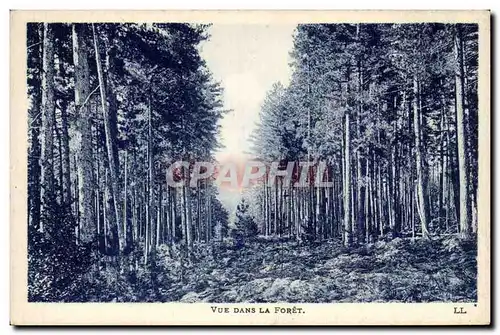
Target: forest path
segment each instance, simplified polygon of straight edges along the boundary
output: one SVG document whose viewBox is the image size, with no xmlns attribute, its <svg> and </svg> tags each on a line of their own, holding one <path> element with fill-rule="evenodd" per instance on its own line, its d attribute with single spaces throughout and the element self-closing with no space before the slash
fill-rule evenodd
<svg viewBox="0 0 500 335">
<path fill-rule="evenodd" d="M 206 302 L 358 302 L 393 301 L 415 302 L 426 301 L 471 301 L 475 299 L 475 246 L 470 242 L 465 242 L 455 239 L 440 239 L 433 241 L 402 239 L 398 238 L 390 242 L 379 242 L 354 249 L 345 249 L 336 240 L 309 245 L 289 241 L 281 242 L 260 240 L 246 243 L 241 249 L 236 250 L 226 243 L 208 247 L 201 245 L 195 250 L 192 264 L 186 265 L 167 257 L 164 258 L 164 269 L 157 278 L 165 284 L 159 290 L 163 301 Z"/>
</svg>

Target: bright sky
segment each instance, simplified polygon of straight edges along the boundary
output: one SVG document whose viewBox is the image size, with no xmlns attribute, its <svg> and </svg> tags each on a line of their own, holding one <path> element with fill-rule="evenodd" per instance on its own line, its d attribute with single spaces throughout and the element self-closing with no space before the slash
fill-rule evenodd
<svg viewBox="0 0 500 335">
<path fill-rule="evenodd" d="M 289 83 L 291 72 L 289 65 L 290 59 L 289 54 L 293 45 L 293 32 L 296 25 L 213 25 L 210 29 L 211 39 L 202 45 L 201 54 L 206 61 L 216 80 L 220 82 L 224 90 L 224 100 L 225 108 L 233 110 L 221 121 L 221 142 L 225 147 L 216 156 L 219 161 L 229 160 L 234 161 L 242 160 L 251 147 L 249 139 L 257 121 L 260 108 L 266 93 L 276 81 L 281 81 L 285 86 Z M 231 209 L 235 207 L 239 197 L 239 193 L 221 190 L 220 199 Z"/>
<path fill-rule="evenodd" d="M 293 45 L 292 35 L 295 25 L 214 25 L 209 30 L 211 36 L 210 40 L 203 45 L 201 53 L 206 61 L 216 80 L 220 81 L 224 90 L 225 108 L 234 110 L 222 120 L 222 142 L 226 147 L 219 155 L 238 155 L 250 150 L 248 139 L 258 118 L 261 103 L 274 82 L 279 81 L 286 85 L 291 74 L 289 66 L 289 54 Z"/>
</svg>

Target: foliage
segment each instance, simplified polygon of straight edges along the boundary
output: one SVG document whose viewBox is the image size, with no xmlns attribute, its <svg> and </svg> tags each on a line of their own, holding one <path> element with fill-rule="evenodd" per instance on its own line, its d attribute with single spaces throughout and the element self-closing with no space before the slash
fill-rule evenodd
<svg viewBox="0 0 500 335">
<path fill-rule="evenodd" d="M 72 301 L 77 291 L 81 289 L 81 283 L 88 272 L 92 270 L 95 265 L 96 256 L 95 251 L 95 244 L 78 245 L 73 242 L 75 240 L 73 227 L 74 223 L 66 208 L 54 205 L 52 214 L 50 218 L 45 214 L 43 221 L 47 228 L 45 234 L 32 229 L 29 232 L 28 255 L 28 301 L 46 302 L 57 301 Z M 57 229 L 53 223 L 62 224 L 65 229 Z"/>
<path fill-rule="evenodd" d="M 243 197 L 241 201 L 238 205 L 236 209 L 236 219 L 235 223 L 236 227 L 235 230 L 240 231 L 244 237 L 248 238 L 255 237 L 258 233 L 258 228 L 256 223 L 254 219 L 249 212 L 249 205 Z"/>
<path fill-rule="evenodd" d="M 326 162 L 331 168 L 330 179 L 339 183 L 333 194 L 334 207 L 341 216 L 333 219 L 330 212 L 324 218 L 321 213 L 300 217 L 301 235 L 307 239 L 319 239 L 316 227 L 334 219 L 339 231 L 347 231 L 341 225 L 345 208 L 346 186 L 349 181 L 354 223 L 355 239 L 363 240 L 367 226 L 372 230 L 368 235 L 379 232 L 384 236 L 389 228 L 395 236 L 414 230 L 419 233 L 422 225 L 418 216 L 412 220 L 407 212 L 408 208 L 416 212 L 415 204 L 411 203 L 415 189 L 417 150 L 421 153 L 422 183 L 429 188 L 428 207 L 431 233 L 457 232 L 459 219 L 459 191 L 455 91 L 456 67 L 459 62 L 453 48 L 457 30 L 463 31 L 465 101 L 471 101 L 465 114 L 467 170 L 471 180 L 467 197 L 472 205 L 477 194 L 477 86 L 477 25 L 424 23 L 420 24 L 301 24 L 296 28 L 292 53 L 292 77 L 287 87 L 278 82 L 270 88 L 263 102 L 257 127 L 252 137 L 255 157 L 264 162 L 280 160 L 286 162 L 308 161 L 313 163 Z M 256 216 L 266 219 L 265 211 L 271 212 L 267 218 L 276 216 L 275 202 L 286 207 L 287 200 L 268 199 L 272 206 Z M 312 188 L 306 198 L 313 208 L 317 202 L 317 191 Z M 414 116 L 417 112 L 420 131 L 416 134 Z M 350 166 L 350 181 L 345 180 L 346 166 Z M 254 202 L 262 203 L 265 196 L 257 195 Z M 347 151 L 347 127 L 349 127 L 349 151 Z M 375 208 L 370 209 L 373 194 Z M 417 135 L 421 142 L 417 149 L 416 140 Z M 363 222 L 367 218 L 373 218 L 370 223 Z"/>
<path fill-rule="evenodd" d="M 70 287 L 72 294 L 80 294 L 78 301 L 103 302 L 155 302 L 180 301 L 188 303 L 199 302 L 285 302 L 300 303 L 336 302 L 471 302 L 477 300 L 476 282 L 476 246 L 474 241 L 444 238 L 432 241 L 404 239 L 399 238 L 388 242 L 379 242 L 354 249 L 345 249 L 337 242 L 308 245 L 301 245 L 289 240 L 282 242 L 280 247 L 276 243 L 259 240 L 246 243 L 236 254 L 230 244 L 222 243 L 212 250 L 202 246 L 195 248 L 194 253 L 197 262 L 191 265 L 182 264 L 178 258 L 171 258 L 167 248 L 159 248 L 155 269 L 142 267 L 127 267 L 121 272 L 109 263 L 99 271 L 78 279 Z M 33 301 L 64 301 L 68 296 L 61 295 Z M 450 249 L 449 245 L 457 245 Z"/>
<path fill-rule="evenodd" d="M 219 122 L 224 116 L 222 87 L 213 77 L 199 53 L 199 44 L 209 38 L 206 25 L 175 23 L 80 24 L 82 40 L 73 38 L 75 23 L 30 23 L 27 27 L 28 129 L 28 299 L 37 302 L 137 301 L 277 302 L 472 301 L 476 300 L 476 239 L 442 238 L 438 234 L 459 232 L 459 180 L 457 126 L 465 126 L 468 176 L 467 203 L 477 202 L 477 25 L 420 24 L 318 24 L 297 26 L 292 53 L 292 76 L 288 87 L 276 82 L 265 97 L 253 140 L 255 157 L 264 162 L 326 161 L 335 186 L 326 190 L 314 186 L 294 191 L 281 184 L 261 186 L 238 204 L 235 226 L 228 237 L 228 215 L 211 180 L 197 185 L 196 191 L 188 186 L 177 188 L 164 185 L 165 171 L 174 161 L 187 161 L 190 165 L 180 171 L 189 182 L 194 160 L 215 161 L 214 154 L 219 147 Z M 429 183 L 428 192 L 421 192 L 428 202 L 430 238 L 417 238 L 425 231 L 415 198 L 415 187 Z M 457 125 L 457 83 L 464 83 L 465 121 Z M 453 49 L 458 30 L 463 32 L 462 59 Z M 84 54 L 84 79 L 75 79 L 80 72 L 75 60 Z M 43 93 L 42 84 L 54 90 L 53 102 Z M 79 92 L 78 82 L 85 81 L 91 92 Z M 54 121 L 41 120 L 40 114 L 54 116 Z M 86 98 L 81 106 L 75 98 L 79 93 Z M 88 191 L 87 203 L 83 204 L 82 190 Z M 50 190 L 43 183 L 44 178 L 55 186 Z M 81 124 L 90 120 L 86 135 Z M 83 163 L 90 175 L 79 173 Z M 89 139 L 89 146 L 82 149 L 83 138 Z M 465 75 L 457 77 L 458 63 Z M 42 70 L 53 61 L 55 69 Z M 117 248 L 122 238 L 127 248 Z M 42 48 L 55 50 L 50 56 Z M 51 153 L 42 161 L 41 153 Z"/>
<path fill-rule="evenodd" d="M 218 149 L 219 121 L 226 112 L 222 107 L 222 89 L 213 77 L 199 53 L 199 44 L 209 38 L 207 25 L 178 23 L 102 23 L 88 24 L 66 23 L 29 23 L 27 27 L 29 126 L 28 170 L 29 246 L 29 297 L 35 301 L 88 301 L 100 291 L 111 296 L 122 289 L 124 297 L 137 289 L 124 283 L 150 283 L 148 292 L 155 287 L 150 281 L 159 276 L 154 265 L 156 247 L 165 244 L 185 244 L 188 236 L 183 228 L 187 219 L 190 225 L 199 224 L 189 236 L 197 242 L 208 242 L 216 232 L 220 240 L 227 235 L 228 215 L 217 197 L 217 190 L 210 182 L 197 188 L 196 194 L 190 187 L 181 189 L 165 186 L 165 170 L 175 160 L 193 160 L 214 161 L 214 152 Z M 42 103 L 42 80 L 54 90 L 55 110 L 47 111 Z M 51 46 L 54 53 L 45 55 L 54 65 L 54 77 L 42 72 L 44 46 Z M 145 264 L 144 271 L 131 274 L 124 270 L 126 261 Z M 54 177 L 54 189 L 49 190 L 41 181 L 43 176 Z M 41 124 L 42 112 L 56 117 L 52 124 Z M 40 161 L 41 148 L 53 154 L 54 159 Z M 53 147 L 44 148 L 43 136 L 53 135 Z M 83 243 L 82 232 L 89 232 L 90 243 Z M 152 292 L 142 294 L 139 299 L 152 299 Z M 76 88 L 84 83 L 89 88 L 88 93 Z M 81 105 L 76 106 L 76 94 L 82 95 Z M 118 219 L 123 219 L 125 229 L 119 230 Z M 91 140 L 89 146 L 82 147 L 84 137 Z M 78 169 L 85 164 L 90 176 Z M 119 251 L 118 242 L 122 238 L 125 246 Z M 83 205 L 82 194 L 86 192 L 88 201 Z M 88 129 L 81 125 L 90 120 Z M 156 225 L 161 213 L 161 224 Z M 118 293 L 112 299 L 121 299 Z M 102 106 L 107 106 L 108 116 Z"/>
</svg>

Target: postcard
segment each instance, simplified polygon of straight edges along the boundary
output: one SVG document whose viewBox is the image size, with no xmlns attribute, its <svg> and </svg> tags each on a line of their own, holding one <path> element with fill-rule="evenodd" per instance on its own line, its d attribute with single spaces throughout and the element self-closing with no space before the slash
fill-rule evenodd
<svg viewBox="0 0 500 335">
<path fill-rule="evenodd" d="M 11 10 L 11 125 L 11 325 L 490 325 L 490 11 L 26 11 Z"/>
</svg>

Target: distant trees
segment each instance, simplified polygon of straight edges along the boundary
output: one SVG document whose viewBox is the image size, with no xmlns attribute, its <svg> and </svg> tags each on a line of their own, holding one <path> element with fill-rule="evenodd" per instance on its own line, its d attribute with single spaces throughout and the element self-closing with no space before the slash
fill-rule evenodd
<svg viewBox="0 0 500 335">
<path fill-rule="evenodd" d="M 89 24 L 29 23 L 28 28 L 28 84 L 29 112 L 28 191 L 30 246 L 36 248 L 49 244 L 66 243 L 69 249 L 75 247 L 89 248 L 95 255 L 129 258 L 148 263 L 157 246 L 164 244 L 191 249 L 193 242 L 210 242 L 215 236 L 226 237 L 228 214 L 217 199 L 217 190 L 209 179 L 196 187 L 175 188 L 167 185 L 165 176 L 168 165 L 176 161 L 214 161 L 213 155 L 217 147 L 218 122 L 225 113 L 221 103 L 222 90 L 212 77 L 199 54 L 198 45 L 208 37 L 206 25 L 174 24 Z M 193 171 L 191 167 L 183 171 L 188 182 Z"/>
<path fill-rule="evenodd" d="M 301 169 L 296 162 L 309 162 L 312 167 L 309 177 L 313 180 L 321 162 L 326 162 L 325 177 L 332 183 L 327 187 L 319 187 L 310 181 L 307 187 L 295 188 L 283 184 L 284 178 L 278 176 L 276 184 L 263 183 L 254 197 L 264 223 L 260 230 L 262 234 L 288 235 L 300 239 L 320 240 L 330 238 L 341 238 L 345 245 L 365 243 L 389 234 L 393 236 L 427 236 L 443 233 L 458 233 L 467 237 L 477 224 L 476 202 L 477 192 L 477 26 L 466 24 L 314 24 L 298 26 L 292 53 L 293 75 L 288 88 L 278 83 L 269 91 L 262 107 L 259 124 L 253 136 L 255 157 L 265 162 L 280 161 L 281 170 L 294 163 L 294 179 L 299 177 Z"/>
<path fill-rule="evenodd" d="M 257 225 L 252 216 L 249 212 L 249 205 L 243 197 L 236 209 L 236 218 L 235 223 L 237 231 L 238 230 L 246 237 L 255 237 L 258 233 L 258 229 Z"/>
</svg>

